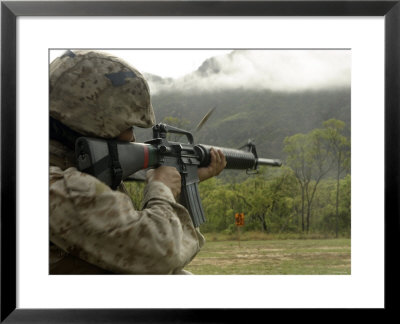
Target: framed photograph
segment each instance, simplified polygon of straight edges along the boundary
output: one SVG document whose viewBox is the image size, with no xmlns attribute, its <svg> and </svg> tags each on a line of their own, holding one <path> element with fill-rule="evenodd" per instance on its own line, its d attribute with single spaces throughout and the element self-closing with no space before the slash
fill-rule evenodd
<svg viewBox="0 0 400 324">
<path fill-rule="evenodd" d="M 1 196 L 1 321 L 8 323 L 33 322 L 75 323 L 98 322 L 116 323 L 135 322 L 233 322 L 237 319 L 263 315 L 270 310 L 305 309 L 372 309 L 390 311 L 396 307 L 393 297 L 399 282 L 393 263 L 397 252 L 400 225 L 399 214 L 399 109 L 400 1 L 125 1 L 121 2 L 97 1 L 3 1 L 1 5 Z M 155 51 L 166 51 L 161 58 L 153 58 L 162 67 L 183 66 L 185 61 L 176 59 L 182 52 L 191 53 L 192 59 L 200 52 L 221 53 L 241 62 L 244 66 L 262 71 L 262 65 L 244 65 L 245 58 L 251 56 L 254 64 L 260 53 L 313 52 L 321 67 L 331 59 L 331 68 L 315 69 L 306 64 L 308 55 L 298 56 L 304 63 L 301 73 L 294 69 L 286 71 L 299 94 L 309 82 L 347 84 L 346 107 L 352 110 L 345 115 L 351 126 L 351 268 L 345 275 L 334 271 L 317 276 L 306 273 L 284 275 L 168 276 L 51 276 L 48 271 L 48 213 L 49 63 L 66 49 L 96 49 L 110 51 L 123 57 L 127 51 L 140 51 L 148 56 Z M 234 79 L 248 80 L 252 88 L 275 79 L 273 91 L 288 92 L 288 84 L 276 82 L 278 73 L 269 68 L 265 78 L 251 80 L 245 70 L 231 72 Z M 212 79 L 190 79 L 191 84 L 215 87 L 233 82 L 222 79 L 220 65 L 206 67 L 215 74 Z M 182 88 L 188 84 L 158 78 L 154 75 L 149 81 L 153 89 Z M 270 55 L 262 57 L 280 70 L 280 59 L 295 65 L 296 58 L 285 55 L 283 59 Z M 248 221 L 244 214 L 236 213 L 237 230 Z M 322 53 L 336 53 L 324 62 Z M 329 90 L 323 101 L 330 105 Z M 283 99 L 270 95 L 272 103 Z M 157 96 L 163 102 L 175 99 Z M 238 94 L 233 100 L 239 100 L 247 97 Z M 314 99 L 302 98 L 312 106 Z M 146 69 L 151 72 L 151 63 Z"/>
</svg>

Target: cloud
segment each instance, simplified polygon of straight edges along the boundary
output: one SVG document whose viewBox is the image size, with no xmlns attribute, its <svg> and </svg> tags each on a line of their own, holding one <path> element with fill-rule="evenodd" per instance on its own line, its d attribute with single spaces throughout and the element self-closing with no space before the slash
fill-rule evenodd
<svg viewBox="0 0 400 324">
<path fill-rule="evenodd" d="M 197 70 L 182 77 L 174 79 L 165 79 L 149 78 L 149 83 L 152 93 L 171 90 L 204 91 L 211 91 L 227 89 L 243 89 L 262 90 L 285 91 L 289 92 L 298 91 L 328 89 L 350 87 L 351 83 L 351 50 L 235 50 L 228 54 L 213 57 L 206 60 Z"/>
</svg>

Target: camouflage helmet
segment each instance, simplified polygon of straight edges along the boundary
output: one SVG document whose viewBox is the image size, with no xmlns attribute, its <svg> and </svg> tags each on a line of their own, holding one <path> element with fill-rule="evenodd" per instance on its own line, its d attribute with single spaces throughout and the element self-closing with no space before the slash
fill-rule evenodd
<svg viewBox="0 0 400 324">
<path fill-rule="evenodd" d="M 113 138 L 133 126 L 144 127 L 150 127 L 155 124 L 155 118 L 150 99 L 149 86 L 141 73 L 121 59 L 99 51 L 68 51 L 63 55 L 55 59 L 50 65 L 50 116 L 60 121 L 67 126 L 83 135 L 107 138 Z"/>
</svg>

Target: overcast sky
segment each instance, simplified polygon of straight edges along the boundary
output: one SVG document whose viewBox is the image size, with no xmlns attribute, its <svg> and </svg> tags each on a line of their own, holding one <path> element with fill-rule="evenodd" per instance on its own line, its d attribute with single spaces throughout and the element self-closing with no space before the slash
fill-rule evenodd
<svg viewBox="0 0 400 324">
<path fill-rule="evenodd" d="M 152 93 L 168 88 L 175 88 L 191 90 L 196 89 L 204 90 L 222 88 L 235 88 L 267 89 L 279 91 L 297 91 L 344 87 L 350 87 L 351 81 L 351 50 L 345 50 L 207 50 L 106 50 L 106 51 L 123 59 L 143 73 L 150 73 L 166 78 L 174 78 L 174 81 L 161 86 L 150 82 L 150 88 Z M 203 67 L 206 73 L 194 73 L 203 63 L 207 59 L 215 57 L 207 63 L 207 68 Z M 64 50 L 51 50 L 50 55 L 50 61 L 62 54 Z"/>
<path fill-rule="evenodd" d="M 151 73 L 166 78 L 170 77 L 175 78 L 182 76 L 195 70 L 204 62 L 204 60 L 212 56 L 225 54 L 231 52 L 231 50 L 103 50 L 106 52 L 119 57 L 123 59 L 129 63 L 142 73 Z M 50 61 L 63 54 L 66 50 L 50 50 Z"/>
</svg>

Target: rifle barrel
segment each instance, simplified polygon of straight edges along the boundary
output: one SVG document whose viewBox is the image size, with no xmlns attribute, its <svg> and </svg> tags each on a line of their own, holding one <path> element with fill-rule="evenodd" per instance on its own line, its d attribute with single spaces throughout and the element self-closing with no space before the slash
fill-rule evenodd
<svg viewBox="0 0 400 324">
<path fill-rule="evenodd" d="M 210 162 L 211 158 L 210 153 L 210 149 L 212 148 L 221 150 L 225 157 L 227 162 L 226 169 L 256 169 L 258 165 L 282 166 L 282 164 L 280 160 L 261 158 L 256 158 L 254 154 L 251 152 L 238 149 L 234 149 L 200 144 L 195 146 L 195 149 L 200 159 L 200 166 L 208 166 Z"/>
<path fill-rule="evenodd" d="M 257 161 L 257 165 L 264 165 L 277 166 L 281 166 L 282 164 L 283 163 L 279 160 L 274 159 L 258 158 Z"/>
</svg>

